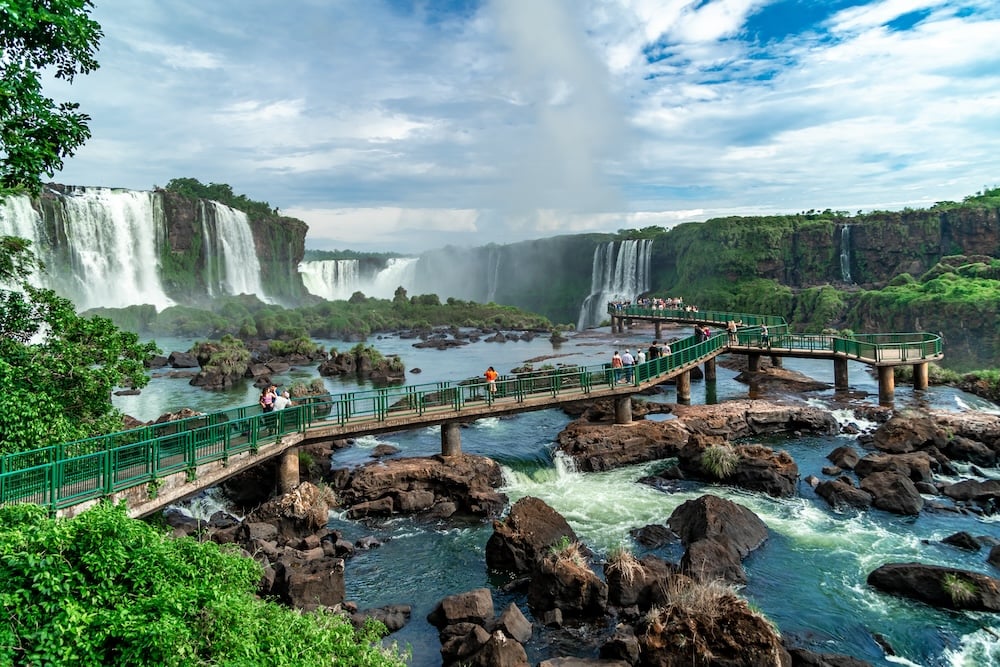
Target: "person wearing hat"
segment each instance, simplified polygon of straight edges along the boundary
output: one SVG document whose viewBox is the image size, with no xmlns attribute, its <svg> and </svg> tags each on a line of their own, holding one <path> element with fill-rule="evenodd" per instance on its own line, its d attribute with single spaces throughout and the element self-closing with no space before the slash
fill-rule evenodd
<svg viewBox="0 0 1000 667">
<path fill-rule="evenodd" d="M 632 384 L 635 359 L 627 348 L 622 356 L 623 365 L 625 376 L 625 381 Z"/>
</svg>

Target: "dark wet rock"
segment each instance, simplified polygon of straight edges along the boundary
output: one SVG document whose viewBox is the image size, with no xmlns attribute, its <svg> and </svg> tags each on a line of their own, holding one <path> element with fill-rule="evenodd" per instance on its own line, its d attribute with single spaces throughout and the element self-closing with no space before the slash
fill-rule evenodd
<svg viewBox="0 0 1000 667">
<path fill-rule="evenodd" d="M 384 516 L 402 512 L 411 513 L 433 512 L 439 503 L 455 503 L 459 512 L 473 516 L 498 517 L 508 502 L 506 496 L 495 491 L 502 483 L 502 474 L 499 464 L 485 457 L 469 455 L 448 457 L 401 458 L 384 460 L 359 467 L 341 475 L 332 474 L 336 490 L 343 505 L 348 507 L 348 516 Z M 427 503 L 430 493 L 434 502 Z"/>
<path fill-rule="evenodd" d="M 868 575 L 866 583 L 884 592 L 919 600 L 936 607 L 965 610 L 1000 612 L 1000 580 L 974 572 L 952 568 L 911 562 L 907 563 L 889 563 L 878 568 Z"/>
<path fill-rule="evenodd" d="M 551 549 L 537 564 L 532 574 L 528 592 L 528 603 L 533 613 L 537 615 L 553 609 L 559 609 L 564 617 L 579 618 L 593 618 L 603 616 L 607 609 L 608 585 L 591 570 L 585 554 L 578 549 L 578 545 L 570 545 L 564 549 Z"/>
<path fill-rule="evenodd" d="M 552 548 L 561 542 L 570 543 L 579 541 L 576 534 L 562 516 L 540 499 L 532 497 L 523 497 L 515 503 L 504 520 L 494 522 L 494 531 L 486 545 L 486 562 L 489 568 L 517 573 L 530 573 Z"/>
<path fill-rule="evenodd" d="M 680 588 L 685 584 L 674 583 L 675 599 L 679 600 L 696 595 L 703 599 L 710 595 L 715 598 L 701 606 L 681 603 L 669 605 L 646 614 L 634 633 L 639 641 L 641 664 L 665 667 L 687 667 L 691 665 L 725 665 L 729 667 L 791 667 L 791 657 L 785 649 L 777 632 L 764 617 L 751 610 L 746 601 L 738 597 L 726 588 L 718 587 L 686 596 Z M 689 586 L 705 586 L 690 581 Z"/>
<path fill-rule="evenodd" d="M 389 633 L 395 632 L 403 628 L 409 622 L 412 611 L 410 605 L 398 604 L 375 608 L 357 611 L 351 614 L 352 623 L 357 627 L 362 627 L 367 619 L 371 618 L 384 624 Z"/>
<path fill-rule="evenodd" d="M 991 549 L 988 556 L 987 561 L 990 564 L 994 567 L 1000 569 L 1000 545 L 994 545 Z"/>
<path fill-rule="evenodd" d="M 605 564 L 604 569 L 605 577 L 608 587 L 608 603 L 621 608 L 634 606 L 644 610 L 663 602 L 662 582 L 677 572 L 677 568 L 668 562 L 650 553 L 638 559 L 627 555 Z"/>
<path fill-rule="evenodd" d="M 666 545 L 678 540 L 678 536 L 666 526 L 657 524 L 652 524 L 636 529 L 630 530 L 630 534 L 637 543 L 645 547 L 652 549 L 658 548 Z"/>
<path fill-rule="evenodd" d="M 932 418 L 922 413 L 906 413 L 896 415 L 877 428 L 874 433 L 874 443 L 877 448 L 882 451 L 895 454 L 906 453 L 921 450 L 928 446 L 941 447 L 945 445 L 947 438 L 944 430 L 938 426 Z"/>
<path fill-rule="evenodd" d="M 989 480 L 985 481 L 975 480 L 963 480 L 963 481 L 948 485 L 942 488 L 942 493 L 947 496 L 956 500 L 969 501 L 980 501 L 994 499 L 1000 497 L 1000 480 Z"/>
<path fill-rule="evenodd" d="M 669 527 L 678 534 L 687 549 L 680 563 L 681 571 L 700 581 L 724 580 L 739 583 L 746 583 L 746 577 L 741 561 L 751 551 L 759 547 L 768 536 L 767 527 L 751 510 L 732 502 L 712 495 L 706 495 L 697 499 L 687 501 L 675 509 L 668 521 Z"/>
<path fill-rule="evenodd" d="M 933 482 L 933 470 L 936 466 L 934 461 L 928 452 L 921 451 L 904 454 L 893 454 L 871 453 L 860 459 L 854 467 L 854 471 L 861 479 L 877 472 L 897 472 L 914 482 L 920 481 L 927 482 Z"/>
<path fill-rule="evenodd" d="M 974 552 L 981 550 L 982 545 L 977 538 L 965 531 L 959 531 L 942 539 L 942 543 L 951 545 L 961 549 Z"/>
<path fill-rule="evenodd" d="M 907 476 L 898 472 L 885 471 L 872 473 L 861 481 L 861 488 L 873 496 L 872 505 L 877 508 L 890 512 L 903 515 L 917 515 L 923 507 L 924 503 L 923 499 L 914 485 Z"/>
<path fill-rule="evenodd" d="M 509 605 L 499 618 L 495 618 L 492 595 L 489 589 L 482 588 L 444 598 L 427 617 L 428 621 L 438 629 L 441 646 L 442 664 L 446 666 L 461 664 L 479 667 L 507 666 L 514 667 L 528 667 L 529 663 L 522 642 L 531 637 L 531 625 L 515 605 Z"/>
<path fill-rule="evenodd" d="M 871 663 L 844 654 L 826 653 L 819 653 L 803 648 L 796 648 L 788 647 L 787 649 L 791 657 L 793 667 L 872 667 Z"/>
<path fill-rule="evenodd" d="M 869 507 L 872 503 L 873 495 L 854 486 L 849 479 L 841 478 L 836 480 L 822 482 L 816 486 L 816 493 L 833 507 L 838 508 L 845 506 L 862 509 Z"/>
<path fill-rule="evenodd" d="M 188 352 L 172 351 L 167 358 L 167 364 L 173 368 L 191 369 L 200 367 L 197 357 L 193 354 Z"/>
<path fill-rule="evenodd" d="M 835 449 L 827 455 L 827 459 L 831 461 L 836 466 L 843 470 L 853 470 L 860 459 L 859 455 L 853 447 L 849 446 L 842 446 Z"/>
</svg>

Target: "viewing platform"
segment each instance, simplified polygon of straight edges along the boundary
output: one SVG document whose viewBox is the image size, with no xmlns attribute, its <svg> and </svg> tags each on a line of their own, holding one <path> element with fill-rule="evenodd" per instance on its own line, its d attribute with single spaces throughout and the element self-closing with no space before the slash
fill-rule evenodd
<svg viewBox="0 0 1000 667">
<path fill-rule="evenodd" d="M 716 379 L 716 358 L 723 353 L 747 354 L 749 367 L 756 370 L 761 355 L 832 359 L 837 388 L 847 388 L 847 360 L 856 360 L 878 368 L 880 402 L 892 401 L 893 366 L 913 364 L 916 389 L 927 387 L 927 362 L 943 358 L 941 338 L 931 334 L 873 334 L 844 337 L 789 333 L 783 319 L 733 313 L 649 310 L 632 308 L 609 310 L 614 327 L 627 327 L 630 320 L 649 320 L 658 326 L 664 322 L 723 326 L 732 319 L 744 322 L 733 339 L 722 330 L 701 341 L 693 335 L 671 342 L 671 353 L 627 369 L 612 369 L 608 363 L 500 376 L 493 394 L 483 378 L 378 388 L 372 390 L 309 396 L 282 410 L 264 414 L 257 405 L 240 407 L 0 457 L 0 503 L 36 503 L 59 515 L 72 516 L 102 500 L 127 501 L 131 516 L 145 516 L 193 495 L 266 460 L 281 456 L 277 484 L 281 491 L 298 485 L 298 446 L 306 443 L 441 425 L 442 457 L 461 456 L 460 425 L 480 418 L 554 408 L 582 401 L 612 399 L 617 424 L 631 423 L 631 396 L 665 381 L 675 381 L 678 402 L 690 402 L 691 370 L 704 363 L 706 382 Z M 770 329 L 769 346 L 761 340 L 761 323 Z"/>
</svg>

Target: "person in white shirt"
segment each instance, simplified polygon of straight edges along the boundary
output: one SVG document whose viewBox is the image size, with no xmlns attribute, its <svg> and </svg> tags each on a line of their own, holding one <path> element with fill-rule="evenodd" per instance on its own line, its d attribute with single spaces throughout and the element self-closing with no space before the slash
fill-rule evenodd
<svg viewBox="0 0 1000 667">
<path fill-rule="evenodd" d="M 622 356 L 622 360 L 625 373 L 625 379 L 627 383 L 631 383 L 633 380 L 633 376 L 635 361 L 635 359 L 627 348 Z"/>
<path fill-rule="evenodd" d="M 283 392 L 278 394 L 273 400 L 274 410 L 281 410 L 287 407 L 291 403 L 290 394 L 287 390 Z"/>
</svg>

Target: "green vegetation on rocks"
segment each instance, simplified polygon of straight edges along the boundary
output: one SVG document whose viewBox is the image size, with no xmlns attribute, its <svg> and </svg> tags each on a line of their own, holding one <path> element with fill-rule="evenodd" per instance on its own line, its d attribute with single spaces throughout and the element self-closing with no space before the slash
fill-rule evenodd
<svg viewBox="0 0 1000 667">
<path fill-rule="evenodd" d="M 373 621 L 358 631 L 346 616 L 328 611 L 304 613 L 255 597 L 263 570 L 254 560 L 240 556 L 233 548 L 187 538 L 174 539 L 149 524 L 128 518 L 124 507 L 103 503 L 72 519 L 50 519 L 44 509 L 33 505 L 0 506 L 0 597 L 5 619 L 0 625 L 0 665 L 156 665 L 160 666 L 257 665 L 306 667 L 404 665 L 407 657 L 394 648 L 379 645 L 385 627 Z"/>
</svg>

